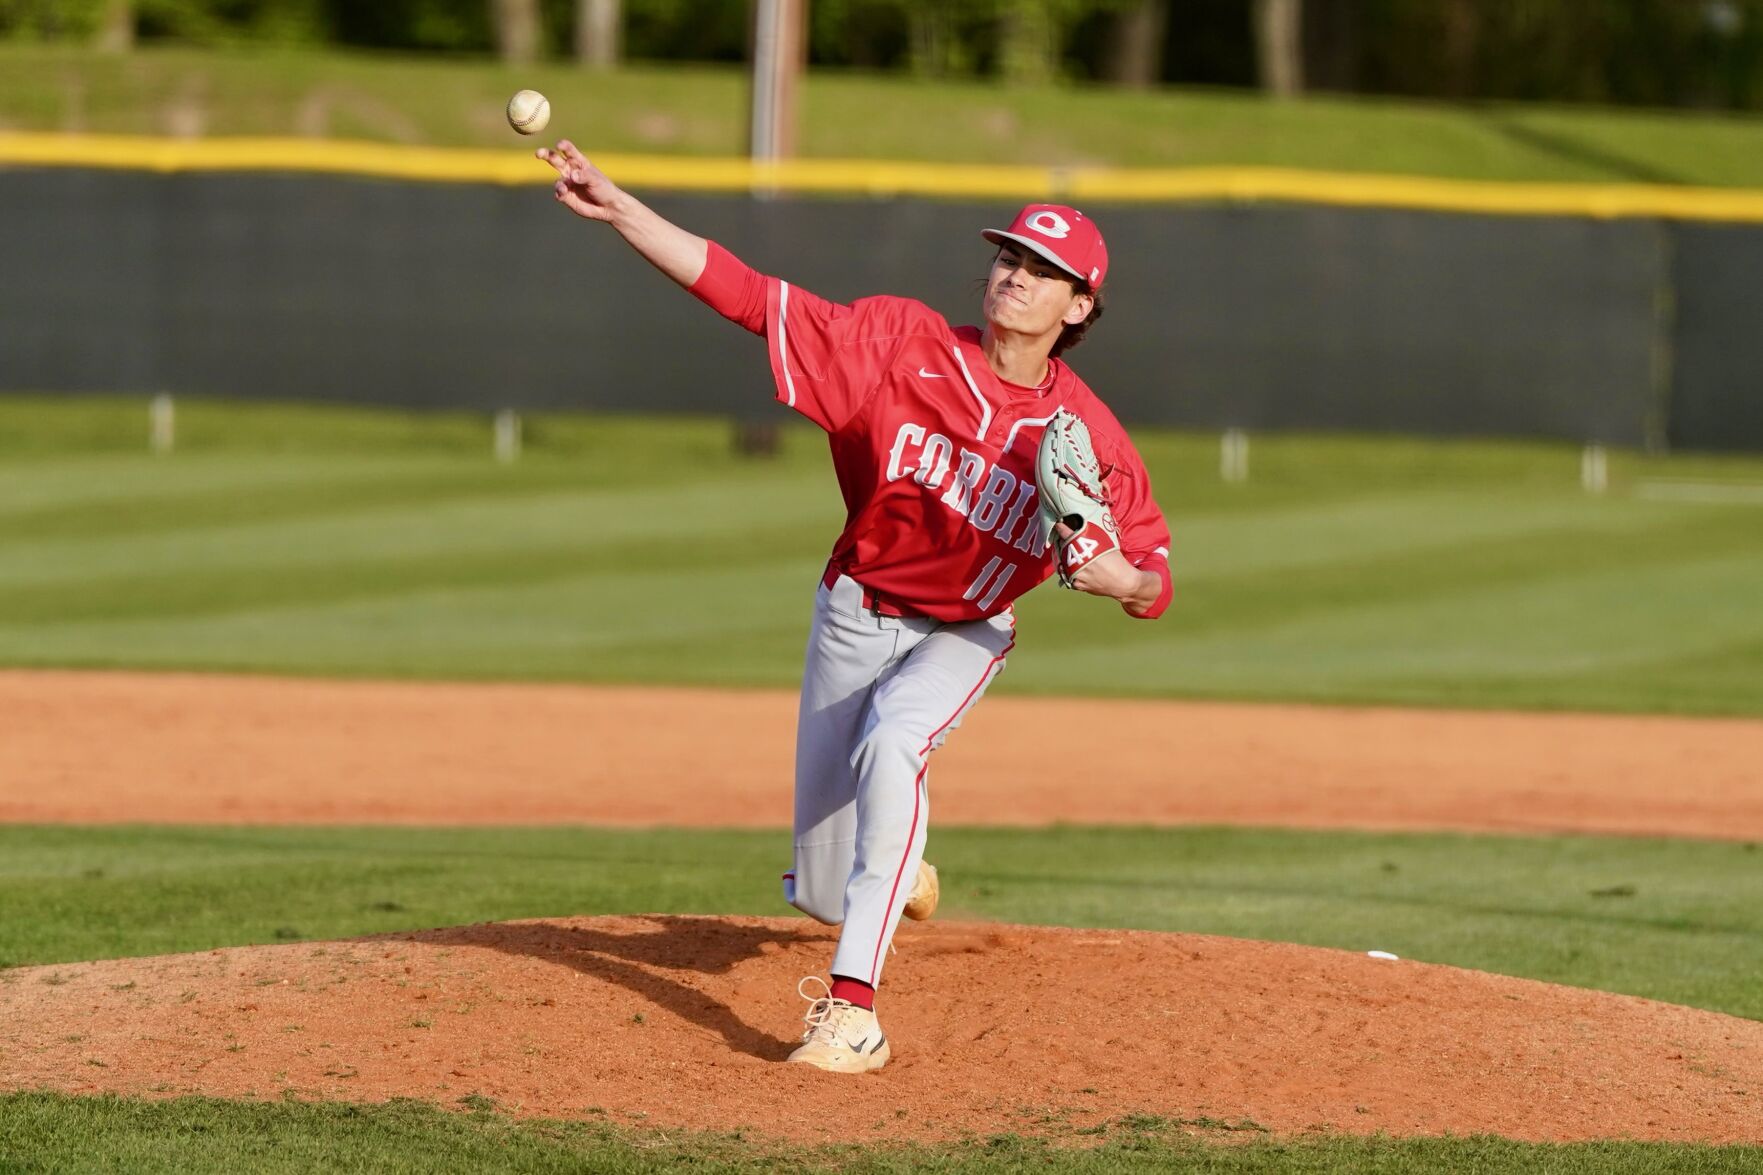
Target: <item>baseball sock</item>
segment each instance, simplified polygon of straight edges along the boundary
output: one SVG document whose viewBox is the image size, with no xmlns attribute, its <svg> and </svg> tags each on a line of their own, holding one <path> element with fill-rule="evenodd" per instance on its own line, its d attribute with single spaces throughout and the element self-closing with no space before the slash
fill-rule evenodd
<svg viewBox="0 0 1763 1175">
<path fill-rule="evenodd" d="M 875 988 L 873 986 L 856 979 L 835 975 L 830 989 L 832 998 L 844 1000 L 856 1006 L 869 1010 L 873 1010 Z"/>
</svg>

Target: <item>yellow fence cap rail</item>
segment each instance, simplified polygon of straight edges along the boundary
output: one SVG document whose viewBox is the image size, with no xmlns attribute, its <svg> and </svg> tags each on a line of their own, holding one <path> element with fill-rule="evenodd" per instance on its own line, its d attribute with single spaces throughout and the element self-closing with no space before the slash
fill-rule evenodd
<svg viewBox="0 0 1763 1175">
<path fill-rule="evenodd" d="M 1113 169 L 798 158 L 765 165 L 743 158 L 596 154 L 595 160 L 622 184 L 639 189 L 733 192 L 764 190 L 815 194 L 1160 203 L 1281 202 L 1493 215 L 1643 218 L 1763 223 L 1763 191 L 1631 184 L 1517 183 L 1251 167 Z M 100 168 L 172 172 L 308 172 L 420 181 L 521 185 L 549 183 L 553 173 L 523 145 L 505 149 L 451 148 L 284 138 L 169 138 L 0 132 L 0 166 Z"/>
<path fill-rule="evenodd" d="M 1517 216 L 1574 216 L 1598 218 L 1653 218 L 1763 222 L 1763 191 L 1659 185 L 1472 181 L 1409 176 L 1309 171 L 1250 167 L 1211 168 L 1090 170 L 1072 174 L 1068 193 L 1075 199 L 1170 202 L 1232 201 L 1251 202 L 1272 201 Z"/>
</svg>

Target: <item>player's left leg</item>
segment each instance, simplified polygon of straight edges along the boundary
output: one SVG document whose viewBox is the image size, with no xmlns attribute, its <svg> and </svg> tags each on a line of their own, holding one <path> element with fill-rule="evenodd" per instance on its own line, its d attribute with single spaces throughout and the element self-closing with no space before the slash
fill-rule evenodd
<svg viewBox="0 0 1763 1175">
<path fill-rule="evenodd" d="M 835 981 L 828 987 L 815 976 L 803 982 L 802 994 L 811 1000 L 803 1043 L 788 1059 L 836 1072 L 859 1073 L 880 1069 L 892 1052 L 874 1010 L 874 994 L 893 933 L 909 897 L 924 848 L 928 817 L 927 758 L 959 723 L 1002 667 L 1013 641 L 1013 617 L 1006 615 L 995 620 L 948 625 L 925 621 L 897 621 L 906 655 L 877 682 L 851 762 L 856 778 L 856 858 L 845 888 L 844 925 L 831 970 Z M 805 990 L 810 983 L 821 984 L 817 993 Z"/>
<path fill-rule="evenodd" d="M 1008 613 L 990 620 L 935 626 L 877 685 L 852 762 L 857 778 L 856 815 L 857 858 L 845 892 L 845 920 L 831 973 L 877 985 L 893 934 L 912 889 L 924 848 L 929 813 L 928 760 L 977 701 L 1003 666 L 1014 639 L 1014 617 Z"/>
<path fill-rule="evenodd" d="M 844 917 L 845 889 L 855 861 L 857 781 L 851 763 L 851 750 L 860 738 L 874 685 L 898 658 L 903 635 L 896 620 L 881 618 L 862 606 L 862 587 L 843 575 L 830 586 L 818 586 L 805 660 L 797 723 L 793 854 L 792 867 L 783 879 L 785 900 L 825 924 L 839 924 Z"/>
</svg>

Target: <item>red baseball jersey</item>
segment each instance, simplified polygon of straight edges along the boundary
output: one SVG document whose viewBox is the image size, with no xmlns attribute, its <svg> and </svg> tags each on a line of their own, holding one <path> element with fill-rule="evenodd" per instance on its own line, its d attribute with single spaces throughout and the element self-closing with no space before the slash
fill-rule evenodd
<svg viewBox="0 0 1763 1175">
<path fill-rule="evenodd" d="M 1153 498 L 1144 464 L 1118 420 L 1065 363 L 1051 359 L 1049 380 L 1039 389 L 1008 383 L 991 372 L 975 326 L 954 327 L 922 302 L 884 295 L 835 304 L 780 279 L 759 275 L 712 242 L 708 266 L 691 291 L 725 316 L 767 339 L 777 398 L 826 430 L 847 513 L 847 524 L 833 547 L 831 565 L 889 602 L 945 622 L 994 616 L 1053 573 L 1053 556 L 1036 520 L 1035 456 L 1045 426 L 1062 407 L 1085 420 L 1101 464 L 1125 555 L 1135 566 L 1158 573 L 1164 588 L 1146 619 L 1160 615 L 1170 602 L 1169 530 Z"/>
</svg>

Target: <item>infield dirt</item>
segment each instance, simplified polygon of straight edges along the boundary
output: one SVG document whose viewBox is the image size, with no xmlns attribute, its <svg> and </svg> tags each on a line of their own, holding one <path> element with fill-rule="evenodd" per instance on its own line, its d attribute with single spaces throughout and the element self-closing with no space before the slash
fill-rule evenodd
<svg viewBox="0 0 1763 1175">
<path fill-rule="evenodd" d="M 649 1127 L 740 1129 L 797 1140 L 936 1139 L 1001 1131 L 1075 1138 L 1126 1114 L 1157 1114 L 1209 1133 L 1490 1134 L 1533 1140 L 1620 1138 L 1763 1142 L 1763 1023 L 1628 997 L 1344 952 L 1202 936 L 936 923 L 903 927 L 880 1006 L 896 1057 L 882 1073 L 852 1079 L 781 1065 L 801 1024 L 795 980 L 825 967 L 833 932 L 803 919 L 622 917 L 486 924 L 403 935 L 0 971 L 0 1088 L 374 1101 L 399 1096 Z M 360 683 L 128 674 L 0 673 L 0 771 L 0 821 L 531 823 L 784 825 L 794 699 L 779 693 Z M 1207 823 L 1641 833 L 1752 839 L 1763 833 L 1763 723 L 1754 721 L 994 699 L 937 755 L 936 818 L 947 823 Z M 1044 769 L 1047 729 L 1076 719 L 1111 746 L 1110 767 L 1077 787 Z"/>
<path fill-rule="evenodd" d="M 122 673 L 0 672 L 0 711 L 8 722 L 0 747 L 0 779 L 23 782 L 0 792 L 0 822 L 548 824 L 786 827 L 790 817 L 795 695 L 776 691 L 358 682 Z M 935 756 L 931 772 L 932 819 L 941 825 L 1192 824 L 1646 834 L 1748 840 L 1763 838 L 1763 720 L 1018 698 L 989 697 Z M 1078 727 L 1107 752 L 1107 768 L 1083 775 L 1047 770 L 1048 731 Z"/>
</svg>

